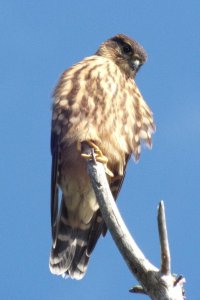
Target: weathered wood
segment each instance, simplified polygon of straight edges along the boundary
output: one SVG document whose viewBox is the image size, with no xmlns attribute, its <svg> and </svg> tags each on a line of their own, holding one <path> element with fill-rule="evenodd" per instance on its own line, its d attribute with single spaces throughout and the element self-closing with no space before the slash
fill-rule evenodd
<svg viewBox="0 0 200 300">
<path fill-rule="evenodd" d="M 120 252 L 133 275 L 134 275 L 142 286 L 137 286 L 131 289 L 131 292 L 147 294 L 152 300 L 183 300 L 184 298 L 183 285 L 185 281 L 183 277 L 178 277 L 178 279 L 173 275 L 171 273 L 170 256 L 164 207 L 164 202 L 159 203 L 158 216 L 158 222 L 161 250 L 161 257 L 162 261 L 160 270 L 148 261 L 130 234 L 121 216 L 111 193 L 105 172 L 103 164 L 96 162 L 94 158 L 87 160 L 87 167 L 91 182 L 104 220 Z M 91 154 L 91 158 L 93 151 L 89 146 L 84 145 L 84 153 Z"/>
</svg>

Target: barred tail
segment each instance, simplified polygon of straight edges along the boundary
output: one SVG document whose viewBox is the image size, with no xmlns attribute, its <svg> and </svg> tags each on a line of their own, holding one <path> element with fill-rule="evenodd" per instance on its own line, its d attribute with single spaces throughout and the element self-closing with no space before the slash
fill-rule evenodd
<svg viewBox="0 0 200 300">
<path fill-rule="evenodd" d="M 73 218 L 69 218 L 66 206 L 65 205 L 63 200 L 61 211 L 58 223 L 57 235 L 55 245 L 52 246 L 49 264 L 50 270 L 53 274 L 62 275 L 64 278 L 69 277 L 79 280 L 82 279 L 86 272 L 89 259 L 91 253 L 99 237 L 102 232 L 103 224 L 102 218 L 99 215 L 99 211 L 94 213 L 94 215 L 88 224 L 81 223 L 79 219 L 74 214 Z"/>
</svg>

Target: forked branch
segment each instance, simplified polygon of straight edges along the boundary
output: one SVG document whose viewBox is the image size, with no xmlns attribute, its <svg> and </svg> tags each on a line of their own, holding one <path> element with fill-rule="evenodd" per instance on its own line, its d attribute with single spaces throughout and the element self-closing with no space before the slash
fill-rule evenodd
<svg viewBox="0 0 200 300">
<path fill-rule="evenodd" d="M 87 165 L 88 173 L 103 217 L 106 224 L 119 250 L 133 275 L 135 276 L 141 285 L 133 288 L 130 291 L 134 293 L 140 293 L 147 294 L 152 300 L 183 300 L 184 296 L 183 285 L 185 280 L 182 276 L 176 277 L 171 274 L 171 269 L 169 245 L 168 240 L 163 200 L 159 205 L 158 212 L 158 223 L 161 251 L 161 266 L 160 270 L 150 263 L 139 248 L 129 232 L 121 216 L 113 198 L 110 190 L 104 168 L 102 164 L 95 161 L 95 159 L 87 159 Z M 84 144 L 83 151 L 87 154 L 91 154 L 92 158 L 92 149 L 86 144 Z"/>
</svg>

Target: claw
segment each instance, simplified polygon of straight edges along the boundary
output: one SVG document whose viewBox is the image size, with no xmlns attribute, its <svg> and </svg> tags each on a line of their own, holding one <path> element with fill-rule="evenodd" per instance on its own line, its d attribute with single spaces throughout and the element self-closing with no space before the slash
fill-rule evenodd
<svg viewBox="0 0 200 300">
<path fill-rule="evenodd" d="M 94 154 L 92 158 L 92 155 L 87 154 L 83 153 L 81 153 L 81 156 L 86 159 L 91 159 L 95 158 L 96 160 L 97 161 L 104 164 L 104 166 L 106 174 L 112 177 L 114 176 L 113 172 L 107 167 L 108 159 L 105 155 L 103 155 L 102 151 L 100 149 L 95 143 L 91 141 L 87 141 L 88 145 L 92 147 L 94 150 Z M 77 144 L 77 148 L 78 150 L 81 149 L 81 143 L 78 142 Z"/>
</svg>

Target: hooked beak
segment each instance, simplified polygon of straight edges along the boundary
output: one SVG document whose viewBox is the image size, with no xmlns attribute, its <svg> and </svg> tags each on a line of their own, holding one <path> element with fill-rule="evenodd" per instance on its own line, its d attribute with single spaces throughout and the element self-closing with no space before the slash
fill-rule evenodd
<svg viewBox="0 0 200 300">
<path fill-rule="evenodd" d="M 131 65 L 132 65 L 133 70 L 137 71 L 139 68 L 141 64 L 139 59 L 134 59 L 136 60 L 133 60 Z"/>
</svg>

